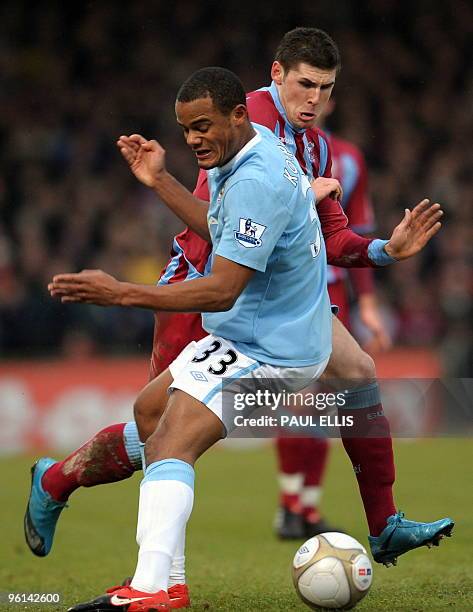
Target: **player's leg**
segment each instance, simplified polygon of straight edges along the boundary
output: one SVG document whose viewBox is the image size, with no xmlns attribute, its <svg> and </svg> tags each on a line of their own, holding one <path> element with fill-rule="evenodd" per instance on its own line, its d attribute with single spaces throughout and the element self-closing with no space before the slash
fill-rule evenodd
<svg viewBox="0 0 473 612">
<path fill-rule="evenodd" d="M 345 406 L 339 410 L 342 415 L 353 415 L 356 422 L 360 424 L 365 437 L 355 437 L 345 428 L 342 432 L 343 443 L 352 463 L 356 475 L 370 530 L 370 542 L 374 558 L 379 562 L 390 563 L 395 562 L 397 556 L 424 544 L 434 543 L 444 534 L 448 535 L 453 527 L 452 519 L 443 519 L 434 523 L 416 523 L 403 519 L 402 513 L 396 513 L 392 489 L 395 477 L 394 459 L 389 424 L 383 412 L 376 376 L 374 362 L 362 349 L 342 324 L 334 316 L 333 321 L 333 352 L 322 379 L 336 389 L 348 390 L 345 394 Z"/>
<path fill-rule="evenodd" d="M 130 477 L 136 469 L 142 469 L 141 446 L 135 421 L 127 424 L 114 425 L 104 429 L 62 461 L 56 462 L 49 458 L 41 458 L 32 469 L 32 484 L 24 521 L 26 543 L 35 555 L 44 556 L 48 554 L 52 546 L 56 524 L 70 494 L 80 486 L 88 487 L 120 480 Z M 152 412 L 155 424 L 164 408 L 167 396 L 167 389 L 172 378 L 167 370 L 143 389 L 136 402 L 142 414 L 146 414 L 146 410 Z"/>
<path fill-rule="evenodd" d="M 327 439 L 321 438 L 308 438 L 278 437 L 275 444 L 278 463 L 279 507 L 276 515 L 275 528 L 277 535 L 282 539 L 295 539 L 313 536 L 324 531 L 334 530 L 321 516 L 318 508 L 322 492 L 322 481 L 325 469 L 329 447 Z"/>
<path fill-rule="evenodd" d="M 66 501 L 74 490 L 82 486 L 89 487 L 118 481 L 130 477 L 135 470 L 141 469 L 140 438 L 135 421 L 109 426 L 96 434 L 84 445 L 59 462 L 47 457 L 40 459 L 32 468 L 31 490 L 25 517 L 25 535 L 27 543 L 33 553 L 39 556 L 46 556 L 51 548 L 57 521 Z M 166 369 L 182 350 L 194 338 L 199 339 L 206 333 L 202 330 L 200 314 L 176 314 L 165 317 L 160 313 L 155 316 L 155 331 L 150 371 L 151 380 Z M 143 415 L 148 414 L 147 434 L 154 430 L 157 416 L 154 402 L 150 401 L 152 393 L 146 386 L 136 401 L 135 408 Z M 169 380 L 164 383 L 166 389 Z M 154 427 L 148 424 L 154 421 Z"/>
<path fill-rule="evenodd" d="M 302 454 L 305 460 L 304 479 L 301 497 L 302 512 L 304 517 L 305 537 L 312 537 L 321 533 L 340 530 L 332 525 L 322 516 L 319 508 L 323 490 L 323 479 L 325 474 L 330 447 L 329 442 L 326 438 L 319 438 L 311 437 L 303 440 Z"/>
<path fill-rule="evenodd" d="M 326 370 L 322 377 L 322 382 L 328 382 L 333 388 L 348 389 L 343 413 L 347 415 L 356 409 L 355 415 L 357 419 L 373 417 L 369 422 L 376 425 L 381 433 L 380 438 L 353 438 L 351 432 L 346 429 L 342 430 L 342 440 L 354 468 L 361 494 L 371 535 L 378 535 L 385 527 L 387 518 L 395 513 L 392 489 L 395 477 L 394 462 L 389 424 L 383 413 L 376 381 L 375 365 L 371 357 L 364 352 L 354 338 L 337 318 L 333 316 L 333 351 Z"/>
<path fill-rule="evenodd" d="M 164 414 L 156 430 L 148 439 L 146 445 L 146 458 L 147 468 L 140 489 L 137 535 L 137 542 L 140 548 L 136 570 L 130 585 L 121 589 L 117 589 L 87 604 L 82 604 L 71 610 L 94 610 L 100 604 L 100 609 L 107 610 L 132 601 L 129 611 L 138 609 L 139 604 L 161 604 L 163 610 L 170 609 L 171 603 L 166 594 L 172 561 L 192 510 L 194 493 L 194 464 L 200 455 L 221 438 L 224 432 L 221 420 L 203 404 L 183 391 L 177 390 L 171 394 Z"/>
<path fill-rule="evenodd" d="M 296 539 L 303 538 L 305 533 L 301 499 L 304 477 L 303 455 L 301 451 L 302 438 L 288 437 L 279 436 L 275 441 L 275 446 L 277 461 L 279 493 L 279 506 L 277 510 L 274 525 L 276 533 L 281 539 Z"/>
<path fill-rule="evenodd" d="M 157 403 L 151 388 L 149 394 L 142 394 L 135 403 L 134 410 L 135 419 L 143 440 L 147 440 L 155 431 L 168 399 L 168 389 L 174 379 L 171 371 L 179 371 L 182 363 L 186 361 L 186 351 L 182 351 L 183 356 L 177 358 L 163 374 L 158 378 L 166 384 L 160 391 L 160 397 Z M 185 562 L 185 529 L 183 529 L 179 537 L 169 572 L 168 591 L 172 608 L 183 608 L 190 606 L 190 594 L 186 583 Z M 143 459 L 143 465 L 148 465 L 147 459 Z"/>
<path fill-rule="evenodd" d="M 223 428 L 221 420 L 203 404 L 183 391 L 176 390 L 171 395 L 165 412 L 156 430 L 146 441 L 146 462 L 148 466 L 141 486 L 137 538 L 140 549 L 138 564 L 131 586 L 141 591 L 155 592 L 167 588 L 172 558 L 191 512 L 193 501 L 194 464 L 198 457 L 223 436 Z"/>
<path fill-rule="evenodd" d="M 43 556 L 50 550 L 57 521 L 64 505 L 59 505 L 42 489 L 40 482 L 33 488 L 25 517 L 25 533 L 28 544 L 34 553 Z M 143 439 L 148 437 L 150 429 L 155 429 L 168 400 L 168 388 L 173 378 L 168 368 L 143 389 L 137 399 L 134 406 L 135 416 L 142 432 Z M 170 572 L 169 593 L 172 608 L 183 608 L 191 604 L 188 589 L 185 583 L 185 558 L 184 554 L 185 540 L 185 533 L 182 533 L 172 563 Z M 134 421 L 135 430 L 139 431 Z M 176 360 L 171 366 L 180 362 Z M 141 443 L 141 449 L 145 446 Z"/>
</svg>

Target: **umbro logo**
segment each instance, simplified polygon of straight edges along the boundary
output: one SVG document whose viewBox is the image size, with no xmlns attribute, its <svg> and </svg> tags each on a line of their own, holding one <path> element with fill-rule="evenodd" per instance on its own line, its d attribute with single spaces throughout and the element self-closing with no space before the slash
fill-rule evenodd
<svg viewBox="0 0 473 612">
<path fill-rule="evenodd" d="M 202 382 L 208 382 L 208 380 L 204 374 L 202 372 L 198 371 L 191 371 L 190 373 L 193 377 L 196 380 Z"/>
</svg>

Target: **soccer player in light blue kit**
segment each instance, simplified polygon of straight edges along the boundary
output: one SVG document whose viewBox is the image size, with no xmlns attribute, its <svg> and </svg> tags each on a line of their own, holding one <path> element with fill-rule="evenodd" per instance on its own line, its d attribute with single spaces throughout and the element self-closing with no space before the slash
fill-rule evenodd
<svg viewBox="0 0 473 612">
<path fill-rule="evenodd" d="M 289 391 L 299 390 L 323 372 L 331 352 L 331 311 L 327 288 L 325 249 L 311 186 L 294 157 L 269 129 L 251 124 L 247 115 L 244 89 L 235 75 L 225 69 L 209 68 L 197 72 L 183 85 L 177 97 L 176 112 L 190 145 L 195 132 L 214 130 L 221 141 L 216 143 L 215 150 L 193 146 L 200 166 L 209 167 L 210 205 L 197 206 L 193 197 L 185 198 L 175 182 L 169 187 L 184 208 L 176 211 L 212 242 L 211 270 L 207 277 L 172 286 L 148 287 L 120 283 L 121 304 L 156 309 L 194 310 L 203 313 L 203 323 L 210 336 L 188 346 L 170 367 L 173 380 L 166 410 L 157 429 L 146 443 L 146 472 L 141 486 L 137 538 L 140 548 L 137 569 L 130 585 L 89 603 L 76 606 L 73 610 L 103 609 L 168 610 L 168 577 L 172 558 L 185 529 L 193 504 L 194 463 L 202 453 L 226 434 L 222 409 L 222 380 L 246 377 L 291 380 Z M 78 275 L 64 275 L 55 279 L 50 291 L 64 301 L 87 300 Z M 131 156 L 148 145 L 132 137 L 129 143 Z M 183 211 L 188 206 L 191 219 Z M 229 118 L 222 114 L 232 110 Z"/>
<path fill-rule="evenodd" d="M 186 525 L 193 506 L 194 462 L 225 434 L 229 424 L 222 408 L 222 390 L 228 379 L 279 379 L 285 390 L 297 391 L 322 374 L 331 352 L 331 311 L 326 285 L 326 255 L 311 187 L 294 157 L 266 128 L 249 123 L 243 87 L 234 74 L 218 67 L 199 70 L 183 85 L 177 97 L 176 115 L 201 168 L 209 170 L 211 205 L 197 200 L 165 171 L 164 152 L 158 143 L 137 135 L 119 138 L 120 149 L 138 179 L 154 188 L 159 181 L 159 193 L 168 206 L 201 236 L 212 239 L 212 255 L 207 276 L 184 283 L 160 286 L 143 286 L 121 282 L 100 271 L 58 275 L 50 285 L 50 293 L 66 302 L 88 302 L 104 305 L 138 306 L 158 310 L 203 312 L 203 325 L 210 335 L 197 343 L 192 342 L 169 367 L 170 393 L 160 424 L 146 442 L 146 472 L 141 486 L 137 538 L 140 549 L 137 567 L 130 586 L 118 588 L 96 599 L 72 608 L 75 612 L 94 610 L 125 610 L 129 612 L 165 611 L 173 607 L 166 591 L 172 558 L 183 546 Z M 422 211 L 420 220 L 405 225 L 405 238 L 410 241 L 434 231 L 437 220 L 437 207 Z"/>
</svg>

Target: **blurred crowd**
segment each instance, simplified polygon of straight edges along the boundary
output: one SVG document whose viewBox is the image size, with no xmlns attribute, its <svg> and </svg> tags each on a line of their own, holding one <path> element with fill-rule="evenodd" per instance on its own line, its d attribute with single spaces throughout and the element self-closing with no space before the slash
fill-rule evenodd
<svg viewBox="0 0 473 612">
<path fill-rule="evenodd" d="M 198 170 L 174 120 L 173 105 L 178 86 L 197 68 L 207 65 L 222 65 L 235 70 L 248 90 L 269 83 L 269 69 L 277 43 L 286 31 L 301 24 L 325 28 L 341 46 L 342 68 L 334 93 L 337 109 L 329 128 L 361 146 L 367 157 L 379 236 L 388 237 L 405 210 L 427 195 L 443 203 L 446 215 L 442 231 L 421 257 L 376 273 L 380 302 L 396 344 L 440 347 L 447 375 L 471 375 L 473 356 L 473 280 L 471 271 L 473 236 L 473 48 L 470 37 L 473 30 L 473 6 L 467 1 L 444 2 L 387 0 L 249 3 L 233 0 L 224 3 L 208 0 L 61 3 L 56 1 L 31 3 L 7 0 L 0 7 L 0 340 L 2 357 L 59 354 L 75 357 L 98 351 L 148 351 L 152 338 L 152 315 L 146 311 L 62 305 L 50 299 L 45 286 L 54 273 L 99 267 L 123 279 L 154 284 L 168 256 L 172 235 L 183 228 L 155 197 L 132 177 L 115 146 L 118 135 L 136 132 L 158 139 L 167 150 L 170 170 L 190 188 Z"/>
</svg>

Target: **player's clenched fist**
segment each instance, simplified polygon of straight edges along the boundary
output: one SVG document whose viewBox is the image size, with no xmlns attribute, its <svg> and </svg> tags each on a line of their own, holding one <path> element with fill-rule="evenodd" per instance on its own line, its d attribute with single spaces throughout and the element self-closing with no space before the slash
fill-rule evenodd
<svg viewBox="0 0 473 612">
<path fill-rule="evenodd" d="M 156 140 L 147 140 L 142 136 L 138 134 L 134 134 L 130 136 L 121 135 L 117 142 L 117 145 L 121 153 L 129 165 L 131 170 L 138 180 L 147 186 L 153 188 L 160 173 L 165 170 L 165 151 Z"/>
</svg>

